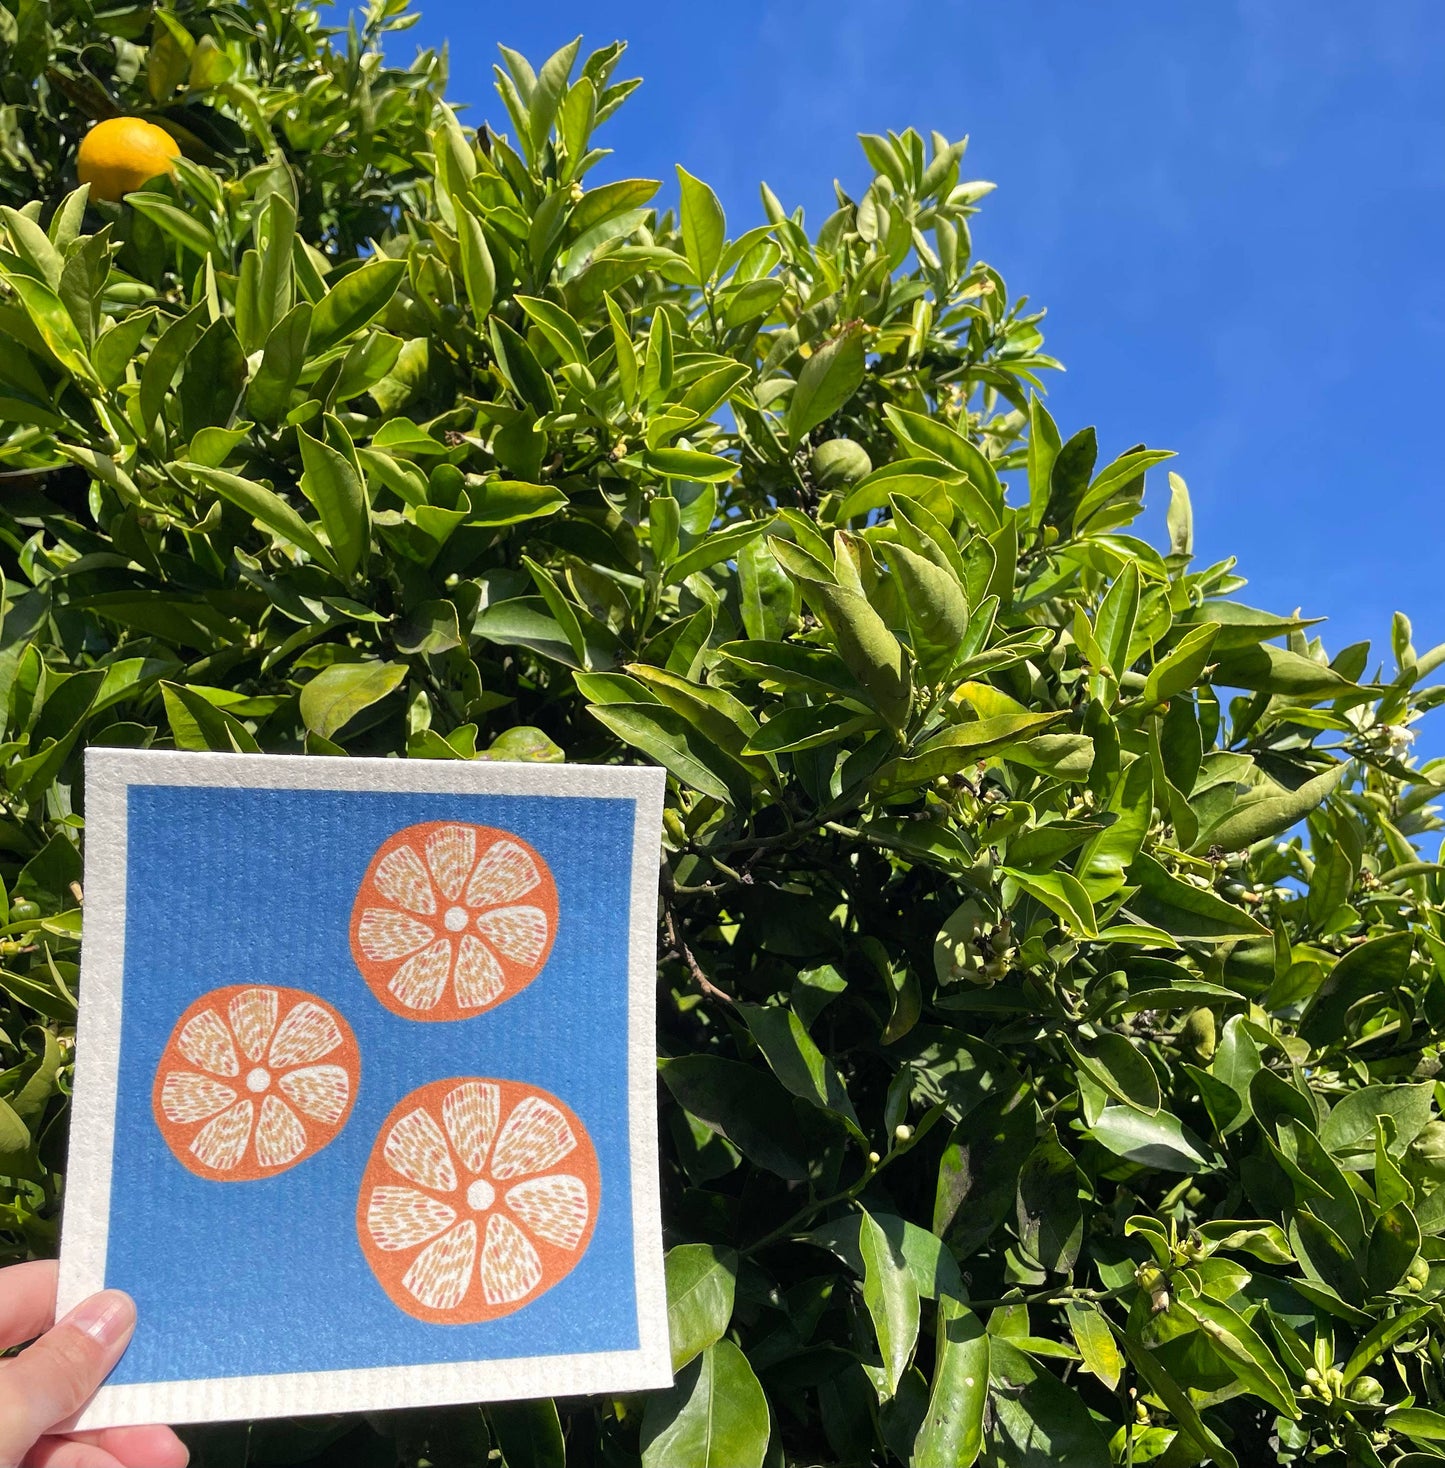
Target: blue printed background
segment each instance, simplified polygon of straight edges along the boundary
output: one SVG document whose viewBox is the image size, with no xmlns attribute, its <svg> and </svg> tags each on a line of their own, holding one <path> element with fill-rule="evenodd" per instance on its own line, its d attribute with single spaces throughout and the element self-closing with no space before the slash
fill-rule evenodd
<svg viewBox="0 0 1445 1468">
<path fill-rule="evenodd" d="M 331 1370 L 632 1349 L 637 1347 L 626 1076 L 627 965 L 634 802 L 620 799 L 478 796 L 134 786 L 129 791 L 124 1008 L 106 1282 L 138 1300 L 140 1328 L 110 1381 L 120 1383 Z M 434 1326 L 411 1318 L 390 1302 L 364 1262 L 354 1229 L 358 1183 L 381 1123 L 403 1094 L 449 1076 L 492 1076 L 533 1082 L 567 1102 L 590 1131 L 601 1168 L 601 1202 L 591 1243 L 577 1267 L 556 1286 L 510 1316 L 473 1326 Z M 552 867 L 561 908 L 556 942 L 540 977 L 518 995 L 471 1021 L 420 1023 L 391 1014 L 372 995 L 349 957 L 348 922 L 358 884 L 377 845 L 403 825 L 442 818 L 508 828 L 533 845 Z M 199 994 L 224 985 L 255 982 L 308 989 L 338 1008 L 356 1033 L 362 1059 L 357 1103 L 343 1132 L 319 1153 L 269 1180 L 229 1184 L 200 1179 L 175 1161 L 153 1121 L 150 1097 L 157 1062 L 177 1017 Z"/>
</svg>

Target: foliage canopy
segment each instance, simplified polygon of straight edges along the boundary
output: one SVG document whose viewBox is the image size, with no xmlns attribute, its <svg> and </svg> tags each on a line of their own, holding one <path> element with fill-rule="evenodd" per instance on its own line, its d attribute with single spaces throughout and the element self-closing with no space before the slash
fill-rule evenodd
<svg viewBox="0 0 1445 1468">
<path fill-rule="evenodd" d="M 1360 644 L 1329 657 L 1306 620 L 1245 605 L 1232 562 L 1195 567 L 1188 490 L 1171 474 L 1166 550 L 1130 531 L 1167 453 L 1140 445 L 1101 466 L 1093 428 L 1064 435 L 1043 405 L 1040 321 L 972 251 L 968 220 L 991 185 L 966 180 L 963 144 L 910 132 L 861 139 L 873 179 L 812 232 L 764 187 L 766 222 L 733 238 L 713 191 L 679 168 L 676 212 L 593 142 L 635 83 L 616 79 L 623 48 L 564 48 L 537 70 L 507 49 L 496 76 L 510 131 L 465 130 L 442 101 L 442 60 L 388 65 L 379 42 L 411 21 L 403 0 L 378 0 L 345 32 L 278 0 L 99 9 L 63 0 L 0 0 L 0 613 L 0 1231 L 16 1257 L 55 1246 L 81 925 L 82 749 L 91 744 L 456 759 L 653 760 L 671 772 L 662 867 L 659 1062 L 675 1388 L 647 1399 L 528 1404 L 254 1428 L 251 1462 L 712 1465 L 1344 1463 L 1419 1468 L 1445 1445 L 1440 1316 L 1445 1280 L 1445 1157 L 1437 1037 L 1445 1012 L 1442 868 L 1420 857 L 1442 768 L 1411 764 L 1408 735 L 1445 648 L 1419 656 L 1401 616 L 1384 667 Z M 107 207 L 71 191 L 75 145 L 93 118 L 144 113 L 183 144 L 180 174 Z M 239 1461 L 233 1432 L 194 1433 L 198 1463 Z"/>
</svg>

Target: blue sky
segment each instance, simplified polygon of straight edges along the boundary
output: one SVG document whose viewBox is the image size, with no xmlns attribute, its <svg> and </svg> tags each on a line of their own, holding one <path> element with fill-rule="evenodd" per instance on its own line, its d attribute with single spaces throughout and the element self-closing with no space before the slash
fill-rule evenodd
<svg viewBox="0 0 1445 1468">
<path fill-rule="evenodd" d="M 620 73 L 647 80 L 598 139 L 617 151 L 593 177 L 648 175 L 672 183 L 674 162 L 711 181 L 725 204 L 732 235 L 761 220 L 759 179 L 818 224 L 831 207 L 833 178 L 858 193 L 869 177 L 854 134 L 910 126 L 972 137 L 965 174 L 998 183 L 975 224 L 975 251 L 1048 312 L 1047 347 L 1069 370 L 1051 381 L 1049 404 L 1065 433 L 1092 422 L 1106 454 L 1140 442 L 1175 449 L 1193 496 L 1200 557 L 1238 556 L 1254 604 L 1329 617 L 1323 633 L 1332 650 L 1364 637 L 1386 652 L 1392 611 L 1411 615 L 1419 649 L 1445 639 L 1445 457 L 1438 443 L 1445 364 L 1445 10 L 1438 0 L 1240 0 L 1193 5 L 1125 0 L 1024 0 L 1012 5 L 798 0 L 694 6 L 615 0 L 610 5 L 423 0 L 423 22 L 395 43 L 451 44 L 452 98 L 506 129 L 490 80 L 498 40 L 539 61 L 579 32 L 591 46 L 619 37 L 631 43 Z M 1157 540 L 1167 491 L 1161 474 L 1150 497 Z"/>
</svg>

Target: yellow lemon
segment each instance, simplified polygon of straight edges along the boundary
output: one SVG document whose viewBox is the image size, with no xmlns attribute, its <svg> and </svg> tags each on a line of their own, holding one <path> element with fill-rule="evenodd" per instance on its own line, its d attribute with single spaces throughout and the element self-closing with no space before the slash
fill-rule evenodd
<svg viewBox="0 0 1445 1468">
<path fill-rule="evenodd" d="M 140 118 L 119 117 L 102 121 L 93 126 L 82 141 L 78 156 L 79 183 L 90 185 L 92 199 L 119 202 L 126 193 L 140 189 L 152 178 L 172 173 L 174 160 L 181 153 L 173 137 L 161 128 Z"/>
</svg>

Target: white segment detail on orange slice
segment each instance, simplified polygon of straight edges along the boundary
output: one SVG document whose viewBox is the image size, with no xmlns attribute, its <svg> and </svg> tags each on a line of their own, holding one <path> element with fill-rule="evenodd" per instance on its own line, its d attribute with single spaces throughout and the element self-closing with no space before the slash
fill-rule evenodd
<svg viewBox="0 0 1445 1468">
<path fill-rule="evenodd" d="M 476 1224 L 468 1219 L 425 1248 L 413 1262 L 404 1278 L 405 1287 L 420 1301 L 436 1311 L 454 1309 L 464 1297 L 471 1278 L 477 1246 Z"/>
<path fill-rule="evenodd" d="M 278 1011 L 278 995 L 275 989 L 256 987 L 244 991 L 232 998 L 228 1007 L 228 1016 L 231 1028 L 247 1059 L 255 1063 L 261 1059 L 276 1027 Z"/>
<path fill-rule="evenodd" d="M 511 1113 L 495 1146 L 490 1170 L 494 1176 L 505 1179 L 538 1173 L 556 1164 L 575 1148 L 576 1140 L 566 1119 L 554 1105 L 538 1096 L 527 1096 Z"/>
<path fill-rule="evenodd" d="M 239 1063 L 232 1037 L 220 1017 L 212 1009 L 206 1009 L 192 1018 L 183 1028 L 177 1042 L 179 1050 L 192 1064 L 215 1075 L 233 1077 L 239 1073 Z"/>
<path fill-rule="evenodd" d="M 169 1120 L 189 1125 L 202 1121 L 225 1109 L 237 1100 L 237 1092 L 211 1077 L 189 1072 L 171 1072 L 165 1079 L 162 1092 L 162 1107 Z"/>
<path fill-rule="evenodd" d="M 323 1064 L 284 1073 L 279 1077 L 278 1085 L 287 1098 L 306 1116 L 327 1124 L 335 1124 L 343 1115 L 350 1097 L 349 1077 L 343 1067 Z"/>
</svg>

